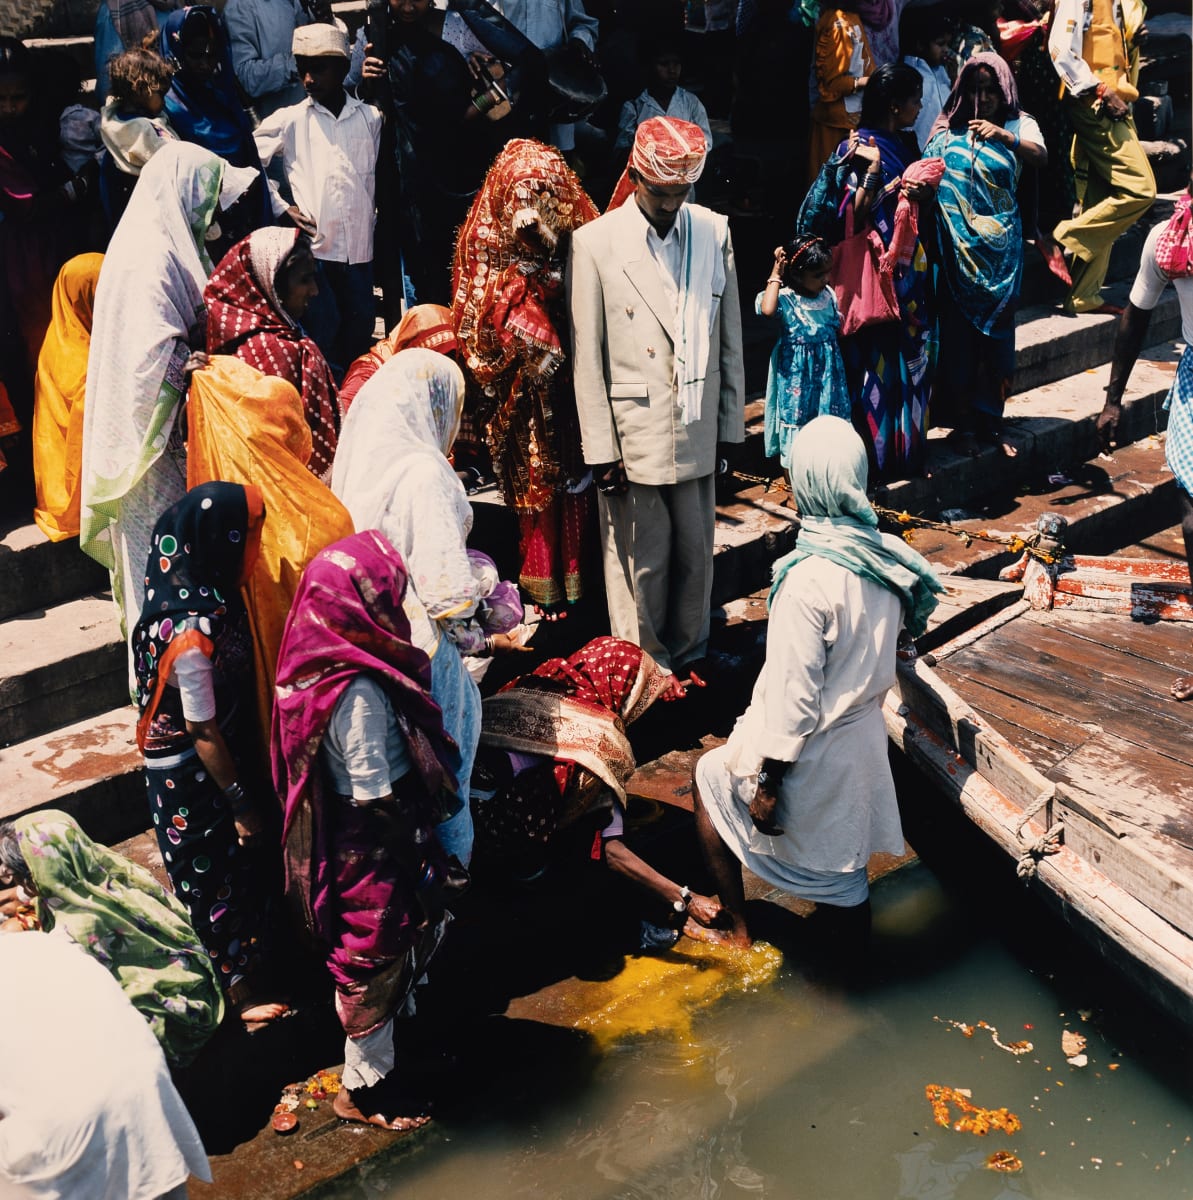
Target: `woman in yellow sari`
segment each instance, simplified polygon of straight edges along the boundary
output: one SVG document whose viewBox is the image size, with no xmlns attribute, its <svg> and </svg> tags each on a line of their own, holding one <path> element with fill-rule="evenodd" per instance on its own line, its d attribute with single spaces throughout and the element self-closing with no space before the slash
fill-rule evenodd
<svg viewBox="0 0 1193 1200">
<path fill-rule="evenodd" d="M 79 524 L 84 399 L 95 292 L 104 255 L 92 252 L 71 258 L 61 269 L 53 290 L 50 324 L 40 352 L 34 388 L 33 461 L 36 490 L 35 522 L 52 542 L 78 536 Z"/>
<path fill-rule="evenodd" d="M 268 739 L 277 656 L 291 603 L 304 568 L 321 549 L 355 532 L 350 514 L 337 498 L 306 468 L 312 452 L 312 437 L 299 392 L 287 381 L 268 376 L 233 356 L 213 356 L 206 367 L 193 373 L 188 401 L 187 489 L 216 479 L 260 488 L 268 518 L 264 526 L 259 557 L 243 593 L 253 637 L 259 711 L 263 736 Z"/>
</svg>

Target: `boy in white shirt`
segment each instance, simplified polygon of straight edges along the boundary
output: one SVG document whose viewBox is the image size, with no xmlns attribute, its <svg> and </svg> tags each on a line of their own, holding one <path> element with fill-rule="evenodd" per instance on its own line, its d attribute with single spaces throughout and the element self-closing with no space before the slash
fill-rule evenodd
<svg viewBox="0 0 1193 1200">
<path fill-rule="evenodd" d="M 382 121 L 380 110 L 347 94 L 343 85 L 350 61 L 346 33 L 331 24 L 311 24 L 294 30 L 293 49 L 306 100 L 279 110 L 262 122 L 253 135 L 263 164 L 281 154 L 285 177 L 296 207 L 312 233 L 314 254 L 319 266 L 319 294 L 309 303 L 303 326 L 323 352 L 337 377 L 371 344 L 375 318 L 372 263 L 375 214 L 375 175 Z"/>
<path fill-rule="evenodd" d="M 915 69 L 923 79 L 922 108 L 913 127 L 921 153 L 927 142 L 930 130 L 940 114 L 953 86 L 945 65 L 951 46 L 954 20 L 942 10 L 945 6 L 910 9 L 903 17 L 903 44 L 909 48 L 904 55 L 904 62 Z"/>
<path fill-rule="evenodd" d="M 654 39 L 644 47 L 643 61 L 649 85 L 634 99 L 623 103 L 613 152 L 620 168 L 634 141 L 637 128 L 646 120 L 660 116 L 678 119 L 697 125 L 704 135 L 706 147 L 711 150 L 713 142 L 707 111 L 701 102 L 694 94 L 679 86 L 683 66 L 680 40 L 663 34 Z"/>
</svg>

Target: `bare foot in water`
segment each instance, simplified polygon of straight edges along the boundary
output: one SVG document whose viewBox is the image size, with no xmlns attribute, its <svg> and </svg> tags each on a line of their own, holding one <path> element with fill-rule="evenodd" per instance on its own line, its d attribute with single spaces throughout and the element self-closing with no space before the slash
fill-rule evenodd
<svg viewBox="0 0 1193 1200">
<path fill-rule="evenodd" d="M 1173 698 L 1179 701 L 1183 701 L 1193 699 L 1193 676 L 1183 676 L 1176 679 L 1171 687 L 1171 694 Z"/>
<path fill-rule="evenodd" d="M 343 1087 L 333 1098 L 333 1112 L 342 1120 L 371 1124 L 380 1128 L 401 1132 L 413 1131 L 428 1124 L 432 1119 L 429 1114 L 423 1113 L 411 1116 L 396 1116 L 388 1117 L 379 1111 L 368 1116 L 359 1108 L 351 1091 Z"/>
<path fill-rule="evenodd" d="M 702 925 L 689 917 L 682 928 L 682 934 L 696 941 L 738 949 L 746 949 L 752 946 L 752 940 L 744 924 L 723 928 L 715 928 Z"/>
</svg>

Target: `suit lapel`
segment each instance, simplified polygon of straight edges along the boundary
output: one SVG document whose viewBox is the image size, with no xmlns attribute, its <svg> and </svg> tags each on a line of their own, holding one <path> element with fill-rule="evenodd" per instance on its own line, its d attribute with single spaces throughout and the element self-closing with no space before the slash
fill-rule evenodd
<svg viewBox="0 0 1193 1200">
<path fill-rule="evenodd" d="M 675 312 L 664 290 L 659 267 L 647 249 L 644 222 L 636 212 L 627 211 L 623 232 L 619 240 L 626 256 L 623 269 L 630 282 L 659 322 L 671 342 L 675 341 Z M 623 210 L 628 210 L 635 202 L 632 196 L 624 203 Z"/>
</svg>

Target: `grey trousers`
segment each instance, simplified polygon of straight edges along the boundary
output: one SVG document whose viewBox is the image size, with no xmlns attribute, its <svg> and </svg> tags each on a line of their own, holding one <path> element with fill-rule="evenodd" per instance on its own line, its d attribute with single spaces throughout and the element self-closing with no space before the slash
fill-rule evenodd
<svg viewBox="0 0 1193 1200">
<path fill-rule="evenodd" d="M 642 646 L 663 668 L 678 669 L 706 654 L 709 633 L 715 521 L 715 476 L 711 474 L 694 480 L 659 486 L 631 483 L 626 496 L 599 495 L 603 563 L 612 635 Z"/>
</svg>

